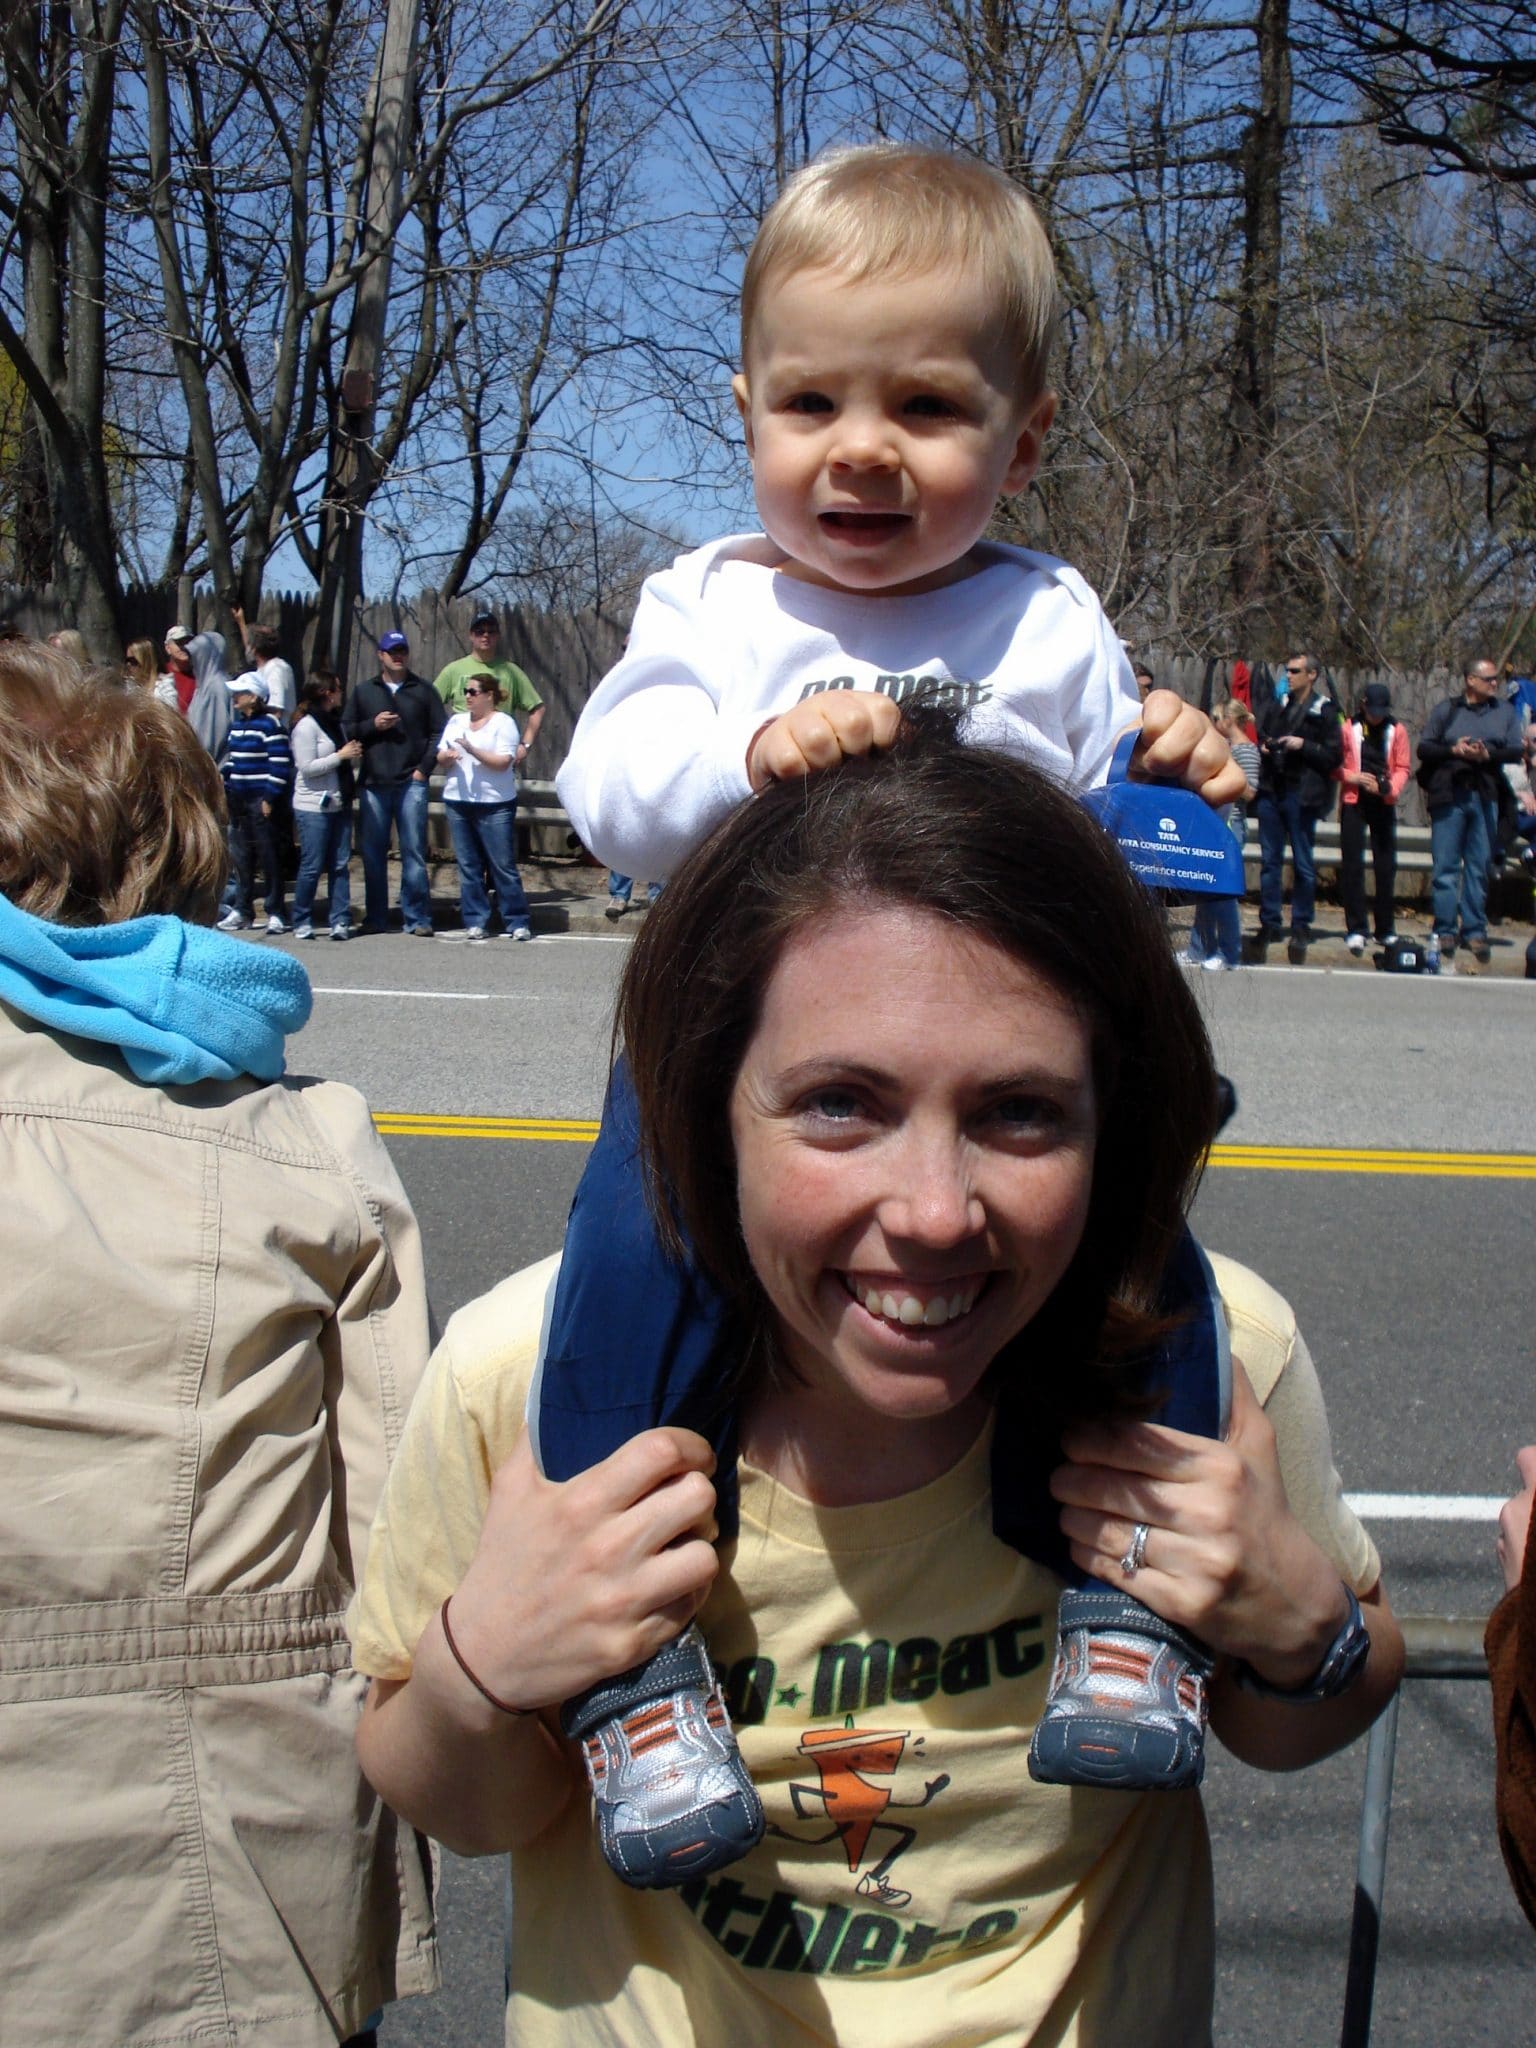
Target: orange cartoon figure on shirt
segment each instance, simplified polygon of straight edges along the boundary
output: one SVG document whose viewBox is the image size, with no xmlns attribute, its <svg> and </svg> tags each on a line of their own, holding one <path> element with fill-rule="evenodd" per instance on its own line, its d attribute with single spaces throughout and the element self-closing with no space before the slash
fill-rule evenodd
<svg viewBox="0 0 1536 2048">
<path fill-rule="evenodd" d="M 833 1825 L 829 1833 L 813 1840 L 841 1839 L 850 1873 L 859 1873 L 875 1830 L 897 1838 L 876 1864 L 861 1875 L 856 1891 L 893 1908 L 908 1905 L 912 1894 L 888 1883 L 891 1866 L 916 1838 L 916 1830 L 886 1817 L 891 1808 L 924 1808 L 951 1782 L 947 1773 L 928 1781 L 920 1799 L 895 1799 L 890 1786 L 904 1754 L 910 1731 L 883 1731 L 855 1728 L 851 1714 L 840 1728 L 807 1730 L 799 1745 L 800 1753 L 813 1761 L 820 1777 L 817 1785 L 791 1783 L 789 1790 L 797 1818 L 809 1818 L 807 1803 L 819 1801 Z M 784 1828 L 770 1827 L 769 1831 L 794 1840 Z"/>
</svg>

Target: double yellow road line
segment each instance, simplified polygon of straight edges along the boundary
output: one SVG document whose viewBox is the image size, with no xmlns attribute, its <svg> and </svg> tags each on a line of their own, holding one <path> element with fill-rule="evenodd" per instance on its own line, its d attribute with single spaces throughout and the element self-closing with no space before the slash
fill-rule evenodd
<svg viewBox="0 0 1536 2048">
<path fill-rule="evenodd" d="M 1211 1167 L 1235 1170 L 1527 1180 L 1536 1179 L 1536 1156 L 1514 1153 L 1449 1152 L 1366 1148 L 1297 1147 L 1219 1144 L 1212 1149 Z M 598 1123 L 586 1120 L 423 1114 L 387 1111 L 376 1113 L 375 1122 L 383 1136 L 510 1142 L 590 1144 L 597 1136 Z"/>
</svg>

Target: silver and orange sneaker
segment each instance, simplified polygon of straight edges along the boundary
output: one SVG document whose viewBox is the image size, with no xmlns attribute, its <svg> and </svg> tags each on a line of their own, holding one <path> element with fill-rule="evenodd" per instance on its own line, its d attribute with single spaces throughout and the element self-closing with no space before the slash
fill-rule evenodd
<svg viewBox="0 0 1536 2048">
<path fill-rule="evenodd" d="M 1203 1777 L 1208 1678 L 1215 1661 L 1203 1645 L 1126 1594 L 1098 1586 L 1063 1590 L 1059 1607 L 1057 1651 L 1045 1708 L 1030 1744 L 1029 1771 L 1038 1782 L 1128 1790 L 1181 1789 L 1198 1785 Z"/>
<path fill-rule="evenodd" d="M 561 1709 L 562 1730 L 582 1746 L 604 1857 L 618 1877 L 636 1889 L 681 1885 L 737 1860 L 755 1845 L 764 1832 L 763 1808 L 741 1755 L 702 1635 L 694 1625 L 644 1663 L 587 1691 Z"/>
</svg>

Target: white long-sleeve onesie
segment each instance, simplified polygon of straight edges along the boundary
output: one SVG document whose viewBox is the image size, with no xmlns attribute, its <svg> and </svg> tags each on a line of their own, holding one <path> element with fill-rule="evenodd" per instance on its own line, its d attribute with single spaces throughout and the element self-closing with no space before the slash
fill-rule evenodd
<svg viewBox="0 0 1536 2048">
<path fill-rule="evenodd" d="M 576 830 L 592 853 L 619 872 L 662 881 L 750 791 L 746 749 L 763 724 L 807 696 L 831 689 L 942 695 L 967 709 L 966 739 L 1028 757 L 1075 789 L 1104 781 L 1116 738 L 1140 713 L 1129 663 L 1093 592 L 1073 568 L 1049 556 L 998 544 L 982 543 L 973 575 L 918 596 L 865 595 L 832 589 L 786 576 L 765 536 L 731 536 L 685 555 L 644 584 L 625 655 L 600 684 L 583 711 L 556 788 Z"/>
</svg>

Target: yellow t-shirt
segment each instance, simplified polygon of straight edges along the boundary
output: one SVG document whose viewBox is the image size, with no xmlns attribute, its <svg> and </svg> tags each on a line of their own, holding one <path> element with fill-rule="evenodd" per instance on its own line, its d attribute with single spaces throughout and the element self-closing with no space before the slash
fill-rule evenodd
<svg viewBox="0 0 1536 2048">
<path fill-rule="evenodd" d="M 1027 1775 L 1028 1738 L 1045 1698 L 1059 1581 L 993 1536 L 986 1435 L 946 1475 L 897 1500 L 839 1510 L 817 1507 L 743 1465 L 740 1530 L 700 1619 L 770 1822 L 764 1842 L 732 1868 L 675 1892 L 632 1892 L 606 1870 L 584 1796 L 513 1863 L 514 1929 L 508 2043 L 764 2047 L 836 2042 L 840 2048 L 953 2048 L 990 2043 L 1116 2044 L 1116 2048 L 1196 2048 L 1209 2039 L 1213 1935 L 1208 1847 L 1199 1796 L 1038 1787 Z M 355 1664 L 376 1677 L 407 1678 L 414 1644 L 473 1556 L 491 1479 L 520 1430 L 556 1260 L 515 1276 L 452 1319 L 412 1410 L 377 1520 L 352 1618 Z M 1361 1592 L 1380 1575 L 1374 1547 L 1342 1501 L 1316 1380 L 1287 1305 L 1246 1269 L 1217 1261 L 1234 1346 L 1276 1426 L 1292 1508 Z"/>
</svg>

